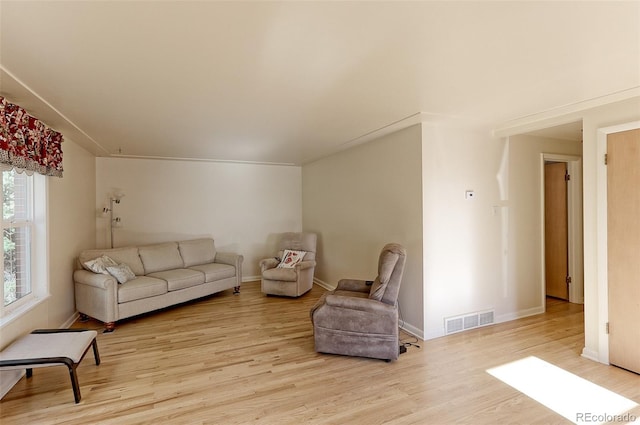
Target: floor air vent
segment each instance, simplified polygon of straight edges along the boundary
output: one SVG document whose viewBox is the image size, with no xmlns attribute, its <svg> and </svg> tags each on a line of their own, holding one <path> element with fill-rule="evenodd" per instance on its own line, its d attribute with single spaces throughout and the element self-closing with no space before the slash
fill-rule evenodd
<svg viewBox="0 0 640 425">
<path fill-rule="evenodd" d="M 452 317 L 445 318 L 445 335 L 460 332 L 466 330 L 489 325 L 494 323 L 494 310 L 478 312 Z"/>
</svg>

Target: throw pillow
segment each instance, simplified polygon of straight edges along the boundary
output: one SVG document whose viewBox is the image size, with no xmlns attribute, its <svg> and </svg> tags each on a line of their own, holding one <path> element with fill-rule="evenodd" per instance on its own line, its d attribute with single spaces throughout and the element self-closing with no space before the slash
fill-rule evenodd
<svg viewBox="0 0 640 425">
<path fill-rule="evenodd" d="M 117 282 L 121 284 L 126 283 L 126 282 L 135 278 L 135 275 L 128 265 L 124 264 L 113 266 L 109 266 L 106 268 L 109 274 L 116 278 Z"/>
<path fill-rule="evenodd" d="M 284 250 L 283 256 L 281 261 L 276 268 L 294 268 L 296 264 L 302 261 L 306 253 L 305 251 Z"/>
<path fill-rule="evenodd" d="M 95 259 L 83 263 L 83 266 L 89 270 L 95 273 L 104 274 L 109 274 L 106 268 L 110 266 L 115 266 L 118 264 L 114 260 L 109 257 L 105 255 L 103 255 Z"/>
</svg>

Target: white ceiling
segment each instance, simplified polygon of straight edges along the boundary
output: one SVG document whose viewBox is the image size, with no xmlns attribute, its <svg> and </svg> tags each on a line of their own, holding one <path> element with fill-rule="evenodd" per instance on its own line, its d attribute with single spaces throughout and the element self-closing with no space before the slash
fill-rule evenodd
<svg viewBox="0 0 640 425">
<path fill-rule="evenodd" d="M 343 148 L 374 132 L 413 115 L 459 117 L 492 128 L 522 117 L 640 87 L 640 2 L 526 2 L 522 1 L 424 2 L 352 2 L 72 1 L 0 1 L 0 92 L 95 154 L 303 164 Z"/>
</svg>

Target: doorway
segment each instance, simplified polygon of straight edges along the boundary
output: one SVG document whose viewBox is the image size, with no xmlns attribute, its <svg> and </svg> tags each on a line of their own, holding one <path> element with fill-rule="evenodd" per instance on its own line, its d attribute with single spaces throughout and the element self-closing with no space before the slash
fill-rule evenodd
<svg viewBox="0 0 640 425">
<path fill-rule="evenodd" d="M 581 158 L 576 156 L 544 153 L 541 160 L 542 192 L 542 211 L 543 269 L 542 273 L 543 279 L 542 290 L 544 298 L 550 297 L 575 303 L 583 303 L 584 298 L 582 256 L 582 184 L 582 177 Z"/>
<path fill-rule="evenodd" d="M 545 296 L 569 301 L 569 285 L 571 281 L 568 260 L 568 201 L 567 197 L 569 173 L 566 162 L 544 161 L 544 222 L 545 235 L 544 239 L 545 249 Z"/>
</svg>

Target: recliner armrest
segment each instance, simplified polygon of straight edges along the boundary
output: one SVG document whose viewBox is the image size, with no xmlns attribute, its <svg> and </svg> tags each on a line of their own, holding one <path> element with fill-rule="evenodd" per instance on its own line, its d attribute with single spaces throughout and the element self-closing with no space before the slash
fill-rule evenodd
<svg viewBox="0 0 640 425">
<path fill-rule="evenodd" d="M 338 283 L 336 290 L 343 290 L 356 292 L 369 293 L 371 288 L 371 286 L 367 284 L 365 280 L 351 279 L 341 279 Z"/>
<path fill-rule="evenodd" d="M 311 268 L 316 266 L 316 261 L 312 260 L 308 260 L 310 261 L 302 261 L 295 265 L 295 268 L 299 270 L 302 270 Z"/>
<path fill-rule="evenodd" d="M 341 295 L 327 294 L 325 300 L 325 304 L 330 306 L 374 313 L 379 314 L 392 314 L 396 312 L 396 307 L 391 305 L 386 304 L 379 301 L 367 298 L 353 297 Z"/>
<path fill-rule="evenodd" d="M 270 258 L 264 259 L 259 262 L 259 267 L 260 265 L 261 272 L 264 272 L 266 270 L 274 268 L 279 264 L 279 261 L 275 258 L 271 257 L 273 258 Z"/>
</svg>

